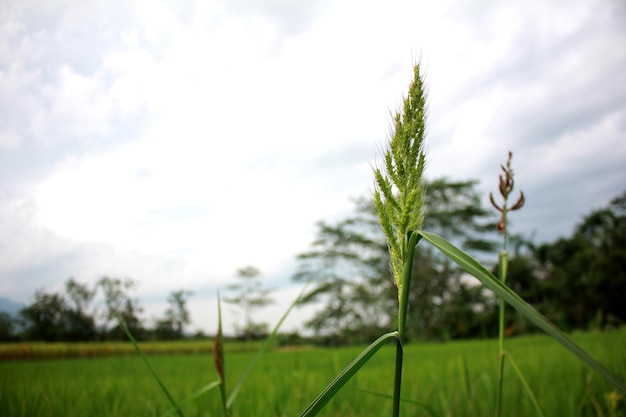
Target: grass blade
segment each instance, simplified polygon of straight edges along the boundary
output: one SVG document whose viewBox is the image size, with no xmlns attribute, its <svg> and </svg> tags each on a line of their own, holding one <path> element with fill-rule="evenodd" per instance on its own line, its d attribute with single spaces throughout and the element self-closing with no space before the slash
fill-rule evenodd
<svg viewBox="0 0 626 417">
<path fill-rule="evenodd" d="M 302 297 L 306 289 L 306 284 L 298 296 L 291 304 L 285 312 L 253 359 L 249 363 L 236 384 L 227 401 L 227 407 L 230 409 L 240 390 L 243 383 L 259 358 L 271 344 L 275 337 L 279 329 L 292 310 L 298 303 Z"/>
<path fill-rule="evenodd" d="M 226 387 L 225 364 L 223 342 L 222 322 L 221 303 L 221 299 L 218 291 L 217 299 L 218 303 L 218 327 L 214 343 L 214 364 L 219 380 L 220 396 L 223 408 L 223 413 L 225 417 L 229 417 L 230 410 L 227 404 L 226 393 Z"/>
<path fill-rule="evenodd" d="M 509 353 L 507 357 L 518 376 L 528 395 L 536 409 L 538 416 L 545 417 L 545 414 L 542 408 L 534 394 L 530 386 L 527 382 L 525 378 L 520 369 Z"/>
<path fill-rule="evenodd" d="M 158 375 L 154 369 L 151 365 L 144 353 L 140 348 L 137 342 L 129 330 L 121 316 L 118 313 L 117 318 L 120 325 L 148 368 L 166 396 L 173 407 L 176 411 L 179 417 L 184 417 L 184 416 L 179 406 L 175 401 Z"/>
<path fill-rule="evenodd" d="M 497 278 L 476 260 L 440 236 L 430 232 L 418 231 L 420 235 L 466 271 L 475 277 L 491 290 L 549 335 L 615 386 L 620 392 L 626 395 L 626 387 L 620 379 L 593 358 L 547 319 L 528 304 L 512 290 L 507 287 Z"/>
<path fill-rule="evenodd" d="M 421 402 L 416 400 L 405 398 L 400 399 L 401 402 L 416 405 L 426 410 L 431 417 L 442 417 L 433 407 L 426 403 Z M 382 393 L 380 392 L 367 389 L 359 389 L 362 391 L 374 395 L 392 400 L 393 400 L 393 396 L 389 394 Z"/>
<path fill-rule="evenodd" d="M 399 332 L 395 331 L 383 335 L 371 344 L 331 382 L 324 390 L 305 410 L 301 415 L 301 417 L 315 416 L 338 392 L 352 376 L 354 376 L 363 365 L 384 345 L 391 339 L 395 339 L 398 344 L 402 344 Z"/>
<path fill-rule="evenodd" d="M 481 414 L 476 412 L 476 403 L 473 390 L 472 384 L 470 381 L 470 377 L 469 370 L 465 358 L 458 358 L 459 374 L 462 375 L 461 384 L 462 390 L 466 400 L 467 407 L 470 411 L 470 415 L 479 415 Z"/>
<path fill-rule="evenodd" d="M 184 400 L 179 403 L 179 407 L 194 401 L 203 395 L 220 386 L 222 381 L 217 380 L 203 387 L 198 390 L 190 397 Z M 163 416 L 168 417 L 177 411 L 173 409 Z"/>
</svg>

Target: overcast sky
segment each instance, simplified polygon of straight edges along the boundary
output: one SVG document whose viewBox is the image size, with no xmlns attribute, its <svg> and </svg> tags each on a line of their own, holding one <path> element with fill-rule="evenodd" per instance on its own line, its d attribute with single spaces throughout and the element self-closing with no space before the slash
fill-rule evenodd
<svg viewBox="0 0 626 417">
<path fill-rule="evenodd" d="M 262 315 L 274 321 L 299 289 L 288 284 L 295 267 L 294 256 L 310 247 L 318 220 L 339 218 L 353 208 L 352 198 L 368 194 L 372 187 L 371 167 L 388 137 L 392 111 L 398 107 L 412 77 L 412 64 L 422 62 L 429 93 L 428 178 L 479 179 L 482 192 L 496 191 L 499 166 L 511 149 L 518 188 L 526 192 L 527 207 L 512 216 L 514 230 L 542 242 L 568 235 L 585 214 L 626 190 L 626 4 L 621 0 L 427 1 L 153 0 L 140 1 L 0 0 L 0 295 L 27 304 L 37 289 L 58 290 L 69 276 L 90 284 L 104 275 L 137 279 L 137 292 L 148 318 L 162 314 L 168 292 L 182 288 L 195 291 L 190 303 L 194 329 L 215 330 L 215 291 L 231 283 L 238 267 L 257 265 L 270 286 L 282 288 L 276 305 Z M 294 314 L 286 326 L 295 329 L 307 310 Z M 242 320 L 233 311 L 228 320 Z"/>
</svg>

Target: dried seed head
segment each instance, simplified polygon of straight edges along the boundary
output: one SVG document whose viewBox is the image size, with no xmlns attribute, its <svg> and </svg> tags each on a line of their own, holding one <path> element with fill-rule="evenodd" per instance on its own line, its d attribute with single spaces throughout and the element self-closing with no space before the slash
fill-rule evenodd
<svg viewBox="0 0 626 417">
<path fill-rule="evenodd" d="M 213 349 L 214 358 L 214 362 L 215 368 L 219 377 L 221 381 L 225 381 L 224 372 L 224 358 L 222 346 L 221 335 L 221 329 L 219 329 L 215 337 Z"/>
<path fill-rule="evenodd" d="M 518 210 L 522 208 L 523 207 L 525 202 L 525 198 L 523 192 L 520 192 L 520 197 L 516 203 L 510 208 L 510 211 Z"/>
<path fill-rule="evenodd" d="M 508 208 L 508 198 L 514 188 L 514 174 L 511 166 L 512 152 L 509 150 L 506 165 L 500 165 L 503 174 L 499 175 L 499 190 L 503 200 L 502 206 L 496 203 L 492 193 L 489 196 L 491 204 L 496 210 L 500 212 L 500 221 L 496 224 L 496 229 L 506 235 L 507 223 L 507 218 L 506 216 L 508 212 L 521 209 L 525 203 L 525 198 L 523 192 L 520 192 L 520 196 L 516 203 L 512 206 Z"/>
<path fill-rule="evenodd" d="M 494 199 L 493 194 L 490 192 L 489 196 L 490 200 L 491 203 L 494 208 L 499 211 L 502 212 L 502 208 L 498 206 Z"/>
</svg>

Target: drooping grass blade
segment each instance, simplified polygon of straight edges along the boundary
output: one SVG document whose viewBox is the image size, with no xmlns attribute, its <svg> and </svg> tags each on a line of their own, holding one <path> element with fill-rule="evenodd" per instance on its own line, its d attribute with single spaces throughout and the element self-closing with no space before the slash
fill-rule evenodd
<svg viewBox="0 0 626 417">
<path fill-rule="evenodd" d="M 585 350 L 580 347 L 546 318 L 538 312 L 504 284 L 476 260 L 440 236 L 430 232 L 418 231 L 420 235 L 466 271 L 475 277 L 491 290 L 549 335 L 615 386 L 620 392 L 626 395 L 626 387 L 620 379 L 590 356 Z"/>
<path fill-rule="evenodd" d="M 360 368 L 389 340 L 395 339 L 398 344 L 402 344 L 399 332 L 395 331 L 383 335 L 376 340 L 371 344 L 333 380 L 311 404 L 305 410 L 300 417 L 316 416 L 322 408 L 332 399 L 351 377 L 355 375 Z"/>
<path fill-rule="evenodd" d="M 426 403 L 407 398 L 401 398 L 400 400 L 401 402 L 416 405 L 426 410 L 431 417 L 442 417 L 436 411 L 433 407 Z M 359 389 L 362 391 L 374 395 L 392 400 L 393 400 L 393 396 L 389 394 L 382 393 L 380 392 L 367 389 Z"/>
<path fill-rule="evenodd" d="M 220 386 L 222 381 L 217 380 L 203 387 L 198 390 L 190 397 L 184 400 L 179 403 L 179 407 L 194 401 L 203 395 Z M 176 412 L 176 410 L 172 409 L 166 414 L 162 417 L 167 417 Z"/>
<path fill-rule="evenodd" d="M 545 414 L 535 395 L 523 374 L 517 364 L 513 359 L 510 354 L 506 356 L 509 361 L 516 372 L 528 396 L 531 400 L 537 412 L 540 417 L 545 417 Z"/>
<path fill-rule="evenodd" d="M 184 417 L 182 411 L 171 395 L 169 391 L 164 384 L 148 360 L 144 353 L 139 346 L 137 342 L 129 330 L 121 316 L 117 313 L 117 318 L 120 325 L 135 348 L 143 360 L 164 393 L 173 407 L 176 411 L 179 417 Z"/>
</svg>

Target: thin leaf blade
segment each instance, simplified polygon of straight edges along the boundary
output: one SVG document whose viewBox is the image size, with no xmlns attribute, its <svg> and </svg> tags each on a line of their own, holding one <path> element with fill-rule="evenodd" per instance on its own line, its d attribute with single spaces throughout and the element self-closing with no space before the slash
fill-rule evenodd
<svg viewBox="0 0 626 417">
<path fill-rule="evenodd" d="M 527 318 L 534 324 L 549 335 L 615 386 L 621 392 L 626 395 L 626 387 L 620 379 L 598 362 L 546 318 L 505 285 L 476 260 L 437 234 L 423 231 L 418 231 L 420 235 L 444 254 L 477 279 Z"/>
<path fill-rule="evenodd" d="M 156 371 L 148 360 L 142 349 L 140 348 L 138 343 L 128 328 L 125 322 L 121 316 L 117 313 L 117 318 L 120 325 L 146 365 L 156 381 L 172 406 L 176 411 L 179 417 L 184 417 L 184 416 L 180 407 L 173 398 L 169 391 L 161 379 L 158 375 Z"/>
<path fill-rule="evenodd" d="M 390 340 L 395 339 L 397 343 L 401 344 L 401 339 L 398 332 L 394 331 L 383 335 L 376 340 L 371 344 L 362 352 L 339 374 L 305 410 L 300 417 L 308 417 L 317 415 L 321 410 L 358 371 L 363 365 L 371 359 L 378 350 Z"/>
</svg>

